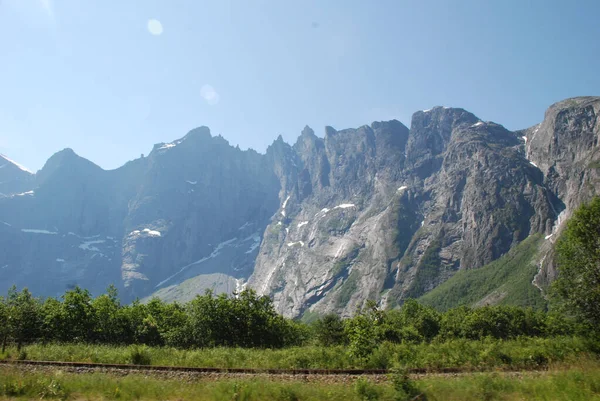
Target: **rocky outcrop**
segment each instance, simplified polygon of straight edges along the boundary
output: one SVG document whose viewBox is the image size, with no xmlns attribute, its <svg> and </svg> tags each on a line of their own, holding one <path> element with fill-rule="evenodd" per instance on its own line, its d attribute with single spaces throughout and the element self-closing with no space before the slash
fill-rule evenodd
<svg viewBox="0 0 600 401">
<path fill-rule="evenodd" d="M 177 141 L 155 145 L 151 154 L 108 172 L 66 149 L 53 156 L 36 176 L 23 171 L 15 162 L 0 158 L 0 178 L 10 183 L 0 189 L 0 287 L 27 286 L 40 295 L 55 295 L 76 284 L 98 293 L 111 283 L 117 284 L 126 300 L 156 295 L 168 299 L 188 299 L 208 288 L 226 292 L 238 291 L 248 285 L 273 298 L 280 313 L 293 317 L 333 311 L 349 316 L 369 298 L 388 308 L 431 290 L 461 269 L 475 269 L 497 259 L 533 233 L 541 233 L 546 237 L 540 251 L 540 271 L 535 282 L 541 289 L 553 277 L 552 246 L 566 218 L 578 205 L 596 195 L 599 182 L 598 126 L 599 98 L 575 98 L 550 106 L 542 124 L 514 133 L 496 123 L 483 121 L 463 109 L 439 107 L 413 114 L 410 129 L 396 120 L 343 130 L 326 127 L 322 138 L 306 126 L 293 146 L 279 138 L 262 154 L 233 147 L 221 137 L 212 137 L 207 127 L 195 129 Z"/>
<path fill-rule="evenodd" d="M 600 150 L 598 146 L 600 135 L 600 97 L 582 97 L 564 100 L 553 105 L 546 111 L 544 119 L 540 124 L 522 131 L 523 138 L 526 138 L 525 150 L 526 156 L 543 174 L 544 185 L 550 193 L 554 214 L 559 216 L 547 224 L 545 248 L 540 257 L 540 271 L 536 279 L 538 285 L 547 285 L 556 275 L 553 259 L 552 245 L 574 210 L 581 204 L 600 194 Z"/>
</svg>

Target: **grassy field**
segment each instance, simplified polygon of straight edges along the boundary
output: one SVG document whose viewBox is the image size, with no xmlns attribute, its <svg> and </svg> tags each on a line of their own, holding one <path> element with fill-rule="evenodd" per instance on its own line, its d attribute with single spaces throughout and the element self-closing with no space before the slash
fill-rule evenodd
<svg viewBox="0 0 600 401">
<path fill-rule="evenodd" d="M 442 342 L 420 343 L 382 343 L 366 358 L 352 357 L 347 348 L 342 346 L 324 347 L 310 346 L 275 349 L 213 348 L 190 350 L 161 347 L 130 346 L 124 347 L 79 344 L 65 345 L 44 345 L 38 344 L 25 346 L 20 353 L 14 348 L 8 348 L 4 355 L 0 355 L 0 359 L 19 359 L 108 363 L 129 363 L 174 366 L 216 367 L 225 368 L 253 368 L 262 369 L 271 368 L 292 369 L 320 368 L 327 369 L 372 368 L 381 369 L 404 368 L 428 368 L 461 367 L 471 369 L 501 368 L 524 369 L 534 368 L 557 362 L 570 363 L 587 356 L 593 357 L 598 351 L 598 345 L 592 341 L 576 337 L 557 337 L 553 338 L 521 338 L 513 340 L 501 340 L 485 339 L 480 341 L 459 339 Z"/>
<path fill-rule="evenodd" d="M 397 376 L 390 376 L 390 380 L 384 383 L 376 384 L 364 379 L 345 384 L 327 383 L 282 382 L 263 379 L 225 379 L 217 381 L 161 379 L 134 374 L 118 377 L 113 375 L 97 373 L 87 374 L 74 374 L 58 371 L 42 373 L 27 373 L 11 368 L 0 368 L 0 399 L 121 400 L 209 400 L 227 401 L 278 400 L 284 401 L 331 400 L 357 401 L 368 400 L 427 400 L 486 401 L 499 400 L 511 401 L 522 400 L 568 401 L 600 400 L 600 363 L 588 361 L 572 365 L 558 365 L 548 372 L 540 373 L 529 373 L 517 376 L 510 374 L 492 373 L 453 377 L 432 376 L 417 380 L 407 380 Z"/>
<path fill-rule="evenodd" d="M 533 261 L 542 240 L 541 235 L 535 235 L 526 239 L 502 257 L 491 263 L 478 269 L 460 271 L 451 278 L 436 288 L 419 298 L 419 302 L 442 311 L 459 306 L 481 306 L 488 303 L 494 305 L 530 306 L 537 309 L 545 309 L 546 302 L 541 295 L 540 291 L 531 284 L 533 278 L 538 270 Z"/>
</svg>

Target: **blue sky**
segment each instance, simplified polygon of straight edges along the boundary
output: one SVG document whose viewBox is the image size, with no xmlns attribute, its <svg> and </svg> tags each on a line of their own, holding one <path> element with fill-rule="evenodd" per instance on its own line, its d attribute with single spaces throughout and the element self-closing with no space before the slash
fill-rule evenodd
<svg viewBox="0 0 600 401">
<path fill-rule="evenodd" d="M 33 170 L 40 169 L 48 157 L 67 146 L 105 168 L 114 168 L 151 150 L 153 144 L 177 139 L 196 126 L 208 125 L 214 135 L 221 134 L 234 145 L 263 151 L 280 134 L 292 144 L 307 123 L 321 136 L 325 124 L 341 129 L 395 118 L 410 126 L 411 113 L 437 105 L 463 107 L 485 120 L 497 121 L 510 129 L 526 128 L 540 121 L 547 106 L 566 97 L 600 94 L 600 41 L 600 1 L 506 0 L 413 0 L 313 0 L 231 1 L 169 0 L 0 0 L 0 151 Z"/>
</svg>

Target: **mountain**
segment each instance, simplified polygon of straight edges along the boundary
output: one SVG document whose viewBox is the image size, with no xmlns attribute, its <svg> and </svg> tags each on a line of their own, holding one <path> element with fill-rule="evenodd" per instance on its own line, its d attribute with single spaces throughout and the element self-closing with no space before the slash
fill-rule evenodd
<svg viewBox="0 0 600 401">
<path fill-rule="evenodd" d="M 326 127 L 322 138 L 307 126 L 293 145 L 278 137 L 264 154 L 231 146 L 223 137 L 212 137 L 207 127 L 196 128 L 177 141 L 155 145 L 150 154 L 109 172 L 65 149 L 51 157 L 39 173 L 27 175 L 6 158 L 9 181 L 16 182 L 0 199 L 0 291 L 13 285 L 27 286 L 38 295 L 57 295 L 76 284 L 101 293 L 111 282 L 117 285 L 125 301 L 156 296 L 170 300 L 187 300 L 208 288 L 229 293 L 249 286 L 273 298 L 280 313 L 294 317 L 333 311 L 348 316 L 370 298 L 387 308 L 438 289 L 429 298 L 432 304 L 500 302 L 518 289 L 532 294 L 528 302 L 542 303 L 541 290 L 555 277 L 552 248 L 564 221 L 577 206 L 597 194 L 600 159 L 598 152 L 600 97 L 568 99 L 551 106 L 540 125 L 514 132 L 459 108 L 438 107 L 413 114 L 410 128 L 395 120 L 342 130 Z M 466 284 L 474 286 L 471 296 L 449 296 Z"/>
<path fill-rule="evenodd" d="M 33 185 L 34 177 L 33 173 L 4 155 L 0 154 L 0 198 L 14 196 L 21 194 L 24 194 L 32 189 Z"/>
</svg>

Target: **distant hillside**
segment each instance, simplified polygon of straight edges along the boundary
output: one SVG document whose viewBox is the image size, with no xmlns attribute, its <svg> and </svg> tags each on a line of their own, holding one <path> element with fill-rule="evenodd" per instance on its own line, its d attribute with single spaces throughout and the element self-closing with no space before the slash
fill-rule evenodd
<svg viewBox="0 0 600 401">
<path fill-rule="evenodd" d="M 535 263 L 539 248 L 543 240 L 542 235 L 534 235 L 525 240 L 499 259 L 479 269 L 467 270 L 456 273 L 453 277 L 419 299 L 422 303 L 432 306 L 442 311 L 455 307 L 464 305 L 469 306 L 500 305 L 529 306 L 539 309 L 546 308 L 546 302 L 542 296 L 541 291 L 531 283 L 538 270 L 538 266 Z"/>
</svg>

